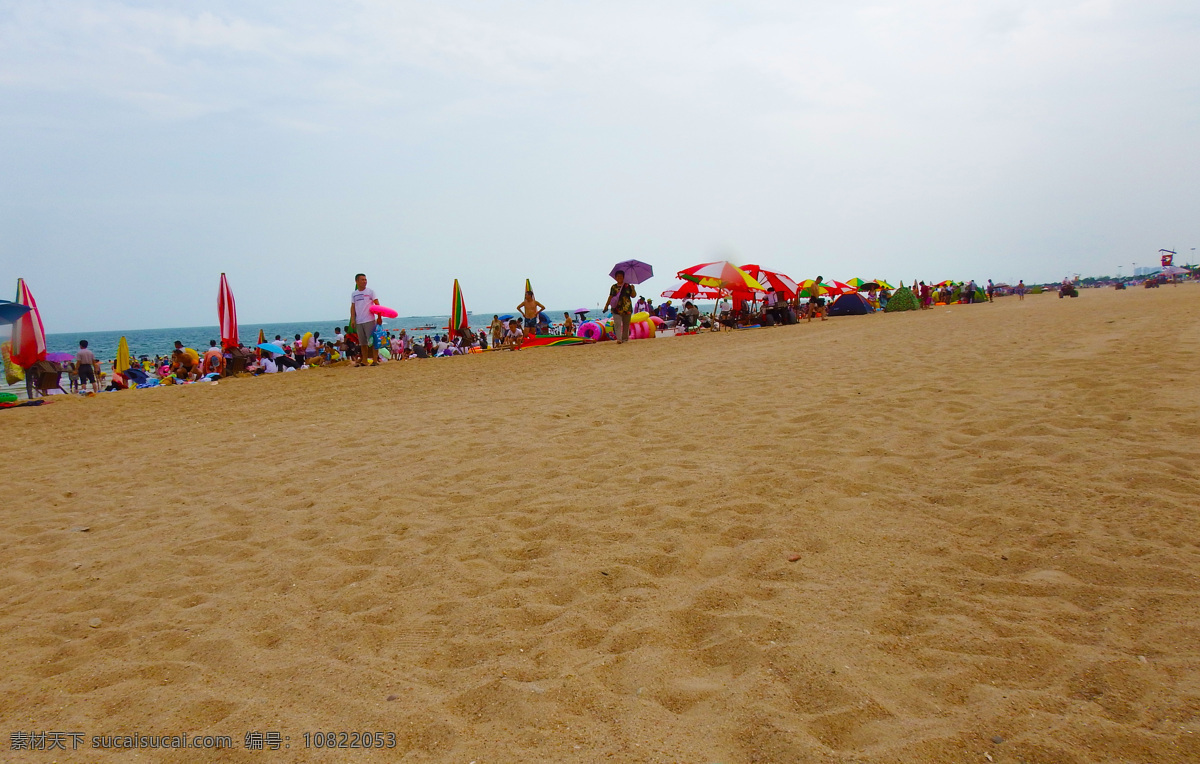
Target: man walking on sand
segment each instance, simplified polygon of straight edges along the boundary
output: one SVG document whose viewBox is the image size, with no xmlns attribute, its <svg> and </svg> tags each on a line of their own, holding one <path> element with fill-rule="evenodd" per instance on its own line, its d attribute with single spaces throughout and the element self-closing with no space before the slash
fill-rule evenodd
<svg viewBox="0 0 1200 764">
<path fill-rule="evenodd" d="M 375 292 L 367 287 L 367 277 L 362 272 L 355 276 L 356 288 L 352 293 L 351 314 L 351 320 L 355 327 L 361 350 L 360 359 L 362 363 L 378 363 L 377 351 L 374 347 L 373 340 L 373 335 L 376 325 L 382 324 L 382 317 L 371 313 L 370 309 L 371 305 L 379 305 Z"/>
<path fill-rule="evenodd" d="M 617 270 L 613 275 L 616 283 L 610 287 L 610 294 L 604 306 L 612 311 L 614 336 L 618 345 L 628 341 L 630 332 L 630 319 L 632 312 L 632 298 L 637 296 L 633 285 L 625 283 L 625 274 L 623 270 Z"/>
</svg>

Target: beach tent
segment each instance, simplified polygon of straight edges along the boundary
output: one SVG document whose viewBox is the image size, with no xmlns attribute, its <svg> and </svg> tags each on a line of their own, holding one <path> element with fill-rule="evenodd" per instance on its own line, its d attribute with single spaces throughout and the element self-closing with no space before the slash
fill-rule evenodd
<svg viewBox="0 0 1200 764">
<path fill-rule="evenodd" d="M 920 306 L 916 295 L 908 288 L 902 286 L 895 291 L 887 302 L 885 312 L 893 312 L 913 310 L 919 310 Z"/>
<path fill-rule="evenodd" d="M 828 316 L 861 315 L 873 312 L 873 308 L 869 304 L 866 299 L 856 292 L 841 295 L 833 301 L 828 310 Z"/>
</svg>

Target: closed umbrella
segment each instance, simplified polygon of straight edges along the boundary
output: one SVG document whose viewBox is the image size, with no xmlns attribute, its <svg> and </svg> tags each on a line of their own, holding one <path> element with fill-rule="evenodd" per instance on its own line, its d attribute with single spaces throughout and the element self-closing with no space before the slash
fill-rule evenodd
<svg viewBox="0 0 1200 764">
<path fill-rule="evenodd" d="M 35 300 L 24 279 L 18 279 L 16 303 L 28 307 L 28 311 L 13 323 L 12 336 L 12 361 L 23 368 L 29 368 L 39 361 L 44 359 L 46 354 L 46 339 L 41 317 Z"/>
<path fill-rule="evenodd" d="M 226 274 L 222 273 L 220 277 L 220 282 L 218 298 L 218 308 L 221 342 L 222 348 L 227 349 L 237 347 L 239 343 L 236 309 L 234 298 L 227 281 Z"/>
<path fill-rule="evenodd" d="M 131 367 L 129 350 L 126 337 L 122 336 L 119 340 L 115 364 L 113 371 L 117 373 L 122 373 Z"/>
<path fill-rule="evenodd" d="M 452 337 L 460 331 L 470 331 L 469 321 L 462 292 L 458 281 L 456 278 L 453 285 L 452 304 L 452 312 L 450 316 L 448 328 Z"/>
</svg>

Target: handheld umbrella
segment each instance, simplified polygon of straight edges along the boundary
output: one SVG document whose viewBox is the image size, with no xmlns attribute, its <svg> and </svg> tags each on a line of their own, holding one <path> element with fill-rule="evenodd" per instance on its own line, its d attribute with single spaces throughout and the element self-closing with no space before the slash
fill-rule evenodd
<svg viewBox="0 0 1200 764">
<path fill-rule="evenodd" d="M 637 260 L 627 260 L 615 264 L 610 272 L 610 278 L 615 278 L 616 271 L 623 271 L 626 283 L 637 285 L 643 283 L 653 277 L 653 266 Z"/>
</svg>

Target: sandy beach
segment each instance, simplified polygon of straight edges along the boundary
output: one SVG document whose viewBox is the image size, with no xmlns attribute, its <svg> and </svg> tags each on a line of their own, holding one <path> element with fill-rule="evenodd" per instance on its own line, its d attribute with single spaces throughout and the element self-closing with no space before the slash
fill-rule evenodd
<svg viewBox="0 0 1200 764">
<path fill-rule="evenodd" d="M 842 318 L 790 327 L 295 373 L 178 388 L 123 392 L 0 413 L 8 466 L 0 535 L 0 712 L 5 732 L 75 731 L 85 734 L 78 752 L 4 752 L 4 761 L 130 761 L 136 754 L 91 749 L 91 737 L 123 733 L 233 736 L 237 751 L 137 751 L 141 761 L 766 762 L 1183 762 L 1200 760 L 1200 478 L 1200 286 L 1085 291 L 1077 300 L 1044 295 L 919 312 Z M 329 752 L 305 743 L 305 732 L 394 732 L 394 749 Z M 281 732 L 284 751 L 244 751 L 248 731 Z"/>
</svg>

